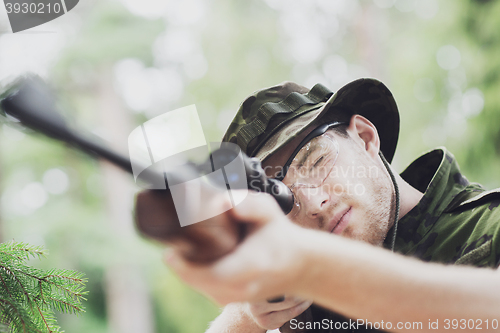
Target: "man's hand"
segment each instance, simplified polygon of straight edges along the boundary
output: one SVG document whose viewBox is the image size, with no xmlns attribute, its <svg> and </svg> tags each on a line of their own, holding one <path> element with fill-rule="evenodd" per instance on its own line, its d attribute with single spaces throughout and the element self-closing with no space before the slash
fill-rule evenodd
<svg viewBox="0 0 500 333">
<path fill-rule="evenodd" d="M 285 294 L 295 289 L 295 285 L 304 275 L 303 267 L 304 263 L 303 251 L 300 246 L 303 229 L 293 224 L 288 220 L 272 197 L 262 193 L 249 193 L 245 200 L 234 208 L 216 217 L 247 224 L 249 233 L 234 251 L 212 264 L 195 264 L 184 259 L 175 248 L 169 251 L 165 259 L 168 265 L 186 282 L 209 296 L 220 304 L 235 302 L 262 300 Z"/>
<path fill-rule="evenodd" d="M 254 321 L 261 327 L 267 330 L 272 330 L 280 327 L 284 324 L 302 313 L 311 306 L 312 301 L 304 300 L 297 297 L 287 296 L 284 301 L 276 303 L 269 303 L 266 301 L 261 301 L 250 303 L 249 302 L 247 311 Z"/>
</svg>

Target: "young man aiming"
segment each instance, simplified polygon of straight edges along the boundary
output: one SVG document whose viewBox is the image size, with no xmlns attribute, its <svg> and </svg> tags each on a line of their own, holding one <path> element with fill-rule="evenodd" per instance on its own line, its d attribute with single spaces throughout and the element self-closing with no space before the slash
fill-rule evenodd
<svg viewBox="0 0 500 333">
<path fill-rule="evenodd" d="M 279 327 L 291 320 L 283 330 L 307 331 L 312 325 L 293 319 L 309 308 L 309 314 L 301 319 L 318 321 L 324 318 L 334 318 L 327 330 L 343 329 L 352 330 L 353 326 L 334 326 L 339 319 L 323 310 L 327 309 L 349 318 L 376 323 L 375 328 L 391 331 L 409 330 L 407 323 L 417 323 L 413 330 L 450 330 L 455 322 L 493 331 L 500 318 L 500 276 L 496 270 L 460 267 L 459 264 L 495 268 L 500 264 L 500 191 L 486 191 L 476 184 L 471 184 L 462 176 L 452 155 L 444 149 L 437 149 L 417 159 L 401 175 L 393 174 L 389 164 L 394 154 L 399 130 L 398 110 L 391 93 L 382 83 L 372 79 L 360 79 L 345 86 L 334 94 L 319 84 L 310 90 L 293 83 L 286 83 L 257 92 L 243 102 L 223 140 L 238 144 L 247 155 L 259 158 L 268 176 L 282 180 L 292 191 L 295 200 L 293 210 L 285 216 L 270 196 L 263 194 L 251 194 L 239 205 L 219 217 L 247 223 L 252 233 L 232 252 L 211 265 L 197 265 L 186 261 L 174 251 L 168 254 L 166 261 L 185 281 L 227 306 L 208 332 L 261 332 Z M 271 298 L 285 294 L 284 302 L 272 302 Z M 220 206 L 228 204 L 221 197 Z"/>
</svg>

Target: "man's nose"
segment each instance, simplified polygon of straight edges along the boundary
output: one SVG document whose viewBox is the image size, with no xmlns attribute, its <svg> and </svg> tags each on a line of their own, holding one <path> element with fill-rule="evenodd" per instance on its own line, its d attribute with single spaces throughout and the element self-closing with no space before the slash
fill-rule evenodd
<svg viewBox="0 0 500 333">
<path fill-rule="evenodd" d="M 321 185 L 320 187 L 308 189 L 302 199 L 305 205 L 305 212 L 308 218 L 316 218 L 322 211 L 326 209 L 328 203 L 331 199 L 329 194 Z"/>
</svg>

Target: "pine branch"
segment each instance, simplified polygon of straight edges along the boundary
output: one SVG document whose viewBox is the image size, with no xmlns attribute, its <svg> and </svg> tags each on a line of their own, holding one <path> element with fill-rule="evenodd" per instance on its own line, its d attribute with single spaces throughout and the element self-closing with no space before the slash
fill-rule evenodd
<svg viewBox="0 0 500 333">
<path fill-rule="evenodd" d="M 41 246 L 32 246 L 26 243 L 21 243 L 12 242 L 8 243 L 4 243 L 0 244 L 0 262 L 6 261 L 3 256 L 9 257 L 12 259 L 16 259 L 19 261 L 23 261 L 28 259 L 32 257 L 36 258 L 45 257 L 47 253 Z"/>
<path fill-rule="evenodd" d="M 86 291 L 84 291 L 86 280 L 81 273 L 69 270 L 53 269 L 46 271 L 27 266 L 24 262 L 31 257 L 43 257 L 46 252 L 40 247 L 36 247 L 23 243 L 0 244 L 0 332 L 19 333 L 30 333 L 34 332 L 45 333 L 52 333 L 61 332 L 54 315 L 54 311 L 77 314 L 85 311 L 81 303 L 85 300 Z"/>
</svg>

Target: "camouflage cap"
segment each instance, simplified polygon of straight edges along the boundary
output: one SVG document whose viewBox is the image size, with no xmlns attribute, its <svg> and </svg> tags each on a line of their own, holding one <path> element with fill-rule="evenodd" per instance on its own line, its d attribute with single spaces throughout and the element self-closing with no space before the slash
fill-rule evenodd
<svg viewBox="0 0 500 333">
<path fill-rule="evenodd" d="M 250 96 L 241 104 L 235 117 L 223 137 L 223 141 L 235 143 L 250 157 L 257 157 L 262 161 L 282 147 L 309 127 L 313 123 L 318 124 L 334 121 L 349 121 L 352 115 L 359 114 L 365 117 L 373 123 L 377 129 L 381 144 L 381 151 L 390 163 L 394 155 L 399 133 L 399 115 L 395 100 L 387 87 L 379 81 L 371 78 L 365 78 L 350 82 L 334 93 L 321 84 L 316 84 L 311 90 L 292 82 L 288 82 L 258 91 Z"/>
</svg>

